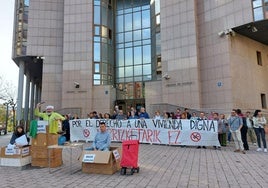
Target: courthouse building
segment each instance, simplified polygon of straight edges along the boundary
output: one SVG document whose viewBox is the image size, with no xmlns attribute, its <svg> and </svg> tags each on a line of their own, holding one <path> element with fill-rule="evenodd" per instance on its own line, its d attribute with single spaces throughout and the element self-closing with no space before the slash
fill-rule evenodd
<svg viewBox="0 0 268 188">
<path fill-rule="evenodd" d="M 26 120 L 33 117 L 33 108 L 37 102 L 42 101 L 55 106 L 55 109 L 63 113 L 78 113 L 80 117 L 85 117 L 91 111 L 112 113 L 113 109 L 116 104 L 122 109 L 126 111 L 133 107 L 138 109 L 143 105 L 152 116 L 154 110 L 173 110 L 177 107 L 186 107 L 191 109 L 208 111 L 213 110 L 229 113 L 232 108 L 239 108 L 247 110 L 261 109 L 265 112 L 267 107 L 268 81 L 268 0 L 116 0 L 15 0 L 13 51 L 12 58 L 19 68 L 19 79 L 17 109 L 17 120 Z"/>
</svg>

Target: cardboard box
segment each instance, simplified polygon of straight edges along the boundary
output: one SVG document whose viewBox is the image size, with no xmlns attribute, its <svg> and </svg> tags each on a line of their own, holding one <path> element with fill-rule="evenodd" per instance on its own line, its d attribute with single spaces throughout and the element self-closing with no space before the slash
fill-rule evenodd
<svg viewBox="0 0 268 188">
<path fill-rule="evenodd" d="M 118 163 L 120 166 L 120 160 L 121 156 L 119 152 L 120 149 L 116 147 L 112 147 L 111 146 L 110 151 L 83 151 L 79 159 L 82 163 L 82 172 L 86 173 L 105 174 L 113 174 L 120 169 L 118 167 Z"/>
<path fill-rule="evenodd" d="M 26 146 L 28 147 L 22 147 L 11 149 L 6 147 L 2 147 L 1 150 L 1 158 L 22 158 L 30 155 L 31 153 L 31 151 L 30 146 Z"/>
<path fill-rule="evenodd" d="M 49 157 L 50 159 L 50 167 L 53 168 L 57 167 L 62 165 L 62 150 L 61 148 L 57 148 L 49 149 L 50 151 L 48 154 L 48 148 L 44 146 L 43 147 L 33 146 L 31 151 L 32 161 L 32 166 L 47 167 L 48 167 L 49 163 Z"/>
<path fill-rule="evenodd" d="M 49 129 L 48 125 L 47 127 L 46 125 L 46 133 L 38 133 L 36 136 L 36 138 L 32 138 L 31 141 L 32 145 L 35 146 L 46 146 L 58 144 L 58 140 L 59 136 L 58 134 L 54 134 L 48 133 Z"/>
<path fill-rule="evenodd" d="M 49 158 L 53 158 L 58 157 L 62 155 L 62 149 L 60 148 L 56 148 L 50 149 L 50 156 L 48 156 L 48 148 L 45 146 L 40 147 L 36 146 L 32 146 L 31 149 L 31 156 L 34 158 L 42 158 L 40 159 L 51 157 Z"/>
<path fill-rule="evenodd" d="M 31 156 L 25 156 L 27 157 L 19 158 L 0 158 L 0 165 L 3 166 L 21 167 L 27 165 L 31 163 Z"/>
<path fill-rule="evenodd" d="M 49 167 L 49 165 L 48 158 L 32 158 L 31 162 L 31 166 L 45 167 Z M 61 155 L 60 157 L 55 158 L 51 158 L 50 161 L 50 168 L 55 168 L 61 166 L 63 163 Z"/>
</svg>

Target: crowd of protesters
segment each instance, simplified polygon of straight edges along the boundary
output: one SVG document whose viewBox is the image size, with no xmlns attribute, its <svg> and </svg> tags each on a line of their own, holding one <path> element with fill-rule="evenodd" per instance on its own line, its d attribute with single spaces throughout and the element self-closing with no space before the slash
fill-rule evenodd
<svg viewBox="0 0 268 188">
<path fill-rule="evenodd" d="M 256 110 L 252 116 L 248 110 L 244 115 L 240 109 L 233 109 L 228 117 L 224 114 L 220 114 L 217 112 L 211 112 L 209 115 L 204 112 L 192 112 L 191 114 L 187 108 L 182 109 L 177 108 L 176 112 L 166 112 L 161 113 L 158 109 L 151 118 L 143 106 L 139 111 L 132 107 L 129 112 L 125 112 L 116 105 L 112 114 L 106 113 L 102 114 L 95 111 L 91 112 L 87 115 L 87 118 L 94 119 L 115 119 L 119 120 L 136 119 L 149 119 L 149 118 L 157 120 L 164 119 L 178 119 L 203 120 L 216 120 L 218 123 L 218 136 L 219 142 L 221 146 L 225 146 L 232 141 L 235 143 L 235 148 L 234 152 L 240 152 L 244 154 L 247 153 L 244 151 L 249 150 L 248 138 L 252 145 L 258 146 L 257 152 L 261 152 L 259 151 L 267 152 L 267 150 L 264 126 L 265 128 L 266 120 L 264 116 L 263 117 L 261 110 Z M 77 119 L 79 118 L 76 114 L 72 119 Z M 221 147 L 214 146 L 215 149 L 221 149 Z M 207 148 L 204 146 L 198 146 L 198 148 Z"/>
</svg>

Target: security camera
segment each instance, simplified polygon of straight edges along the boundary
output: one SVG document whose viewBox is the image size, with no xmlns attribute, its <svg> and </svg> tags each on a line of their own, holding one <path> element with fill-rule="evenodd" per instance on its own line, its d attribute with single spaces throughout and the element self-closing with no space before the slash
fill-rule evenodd
<svg viewBox="0 0 268 188">
<path fill-rule="evenodd" d="M 161 77 L 164 78 L 167 80 L 171 78 L 170 77 L 168 74 L 165 74 Z"/>
<path fill-rule="evenodd" d="M 219 33 L 218 31 L 218 36 L 222 37 L 226 34 L 225 33 L 224 31 L 220 31 Z"/>
<path fill-rule="evenodd" d="M 81 85 L 77 82 L 74 82 L 75 88 L 79 88 L 80 86 Z"/>
</svg>

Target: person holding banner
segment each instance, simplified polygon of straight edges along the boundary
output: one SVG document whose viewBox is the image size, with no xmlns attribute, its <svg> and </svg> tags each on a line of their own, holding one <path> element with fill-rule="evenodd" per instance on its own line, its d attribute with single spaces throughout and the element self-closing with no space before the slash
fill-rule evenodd
<svg viewBox="0 0 268 188">
<path fill-rule="evenodd" d="M 65 119 L 61 114 L 54 112 L 54 106 L 48 105 L 50 106 L 46 106 L 46 111 L 43 113 L 40 112 L 39 109 L 41 107 L 41 103 L 38 103 L 34 111 L 34 115 L 41 118 L 46 121 L 48 121 L 49 125 L 49 133 L 56 134 L 58 133 L 58 123 L 59 119 L 61 121 L 65 120 Z"/>
<path fill-rule="evenodd" d="M 94 150 L 105 151 L 109 151 L 111 143 L 111 138 L 110 134 L 106 129 L 106 125 L 104 121 L 101 121 L 100 124 L 100 131 L 98 132 L 97 133 L 95 137 L 91 147 L 84 149 L 87 150 Z"/>
<path fill-rule="evenodd" d="M 140 108 L 139 119 L 150 119 L 149 114 L 146 112 L 144 107 L 142 107 Z"/>
<path fill-rule="evenodd" d="M 234 152 L 243 152 L 241 153 L 246 154 L 246 152 L 245 152 L 241 136 L 241 132 L 240 132 L 243 125 L 242 118 L 237 115 L 236 110 L 233 110 L 232 109 L 230 119 L 229 117 L 228 122 L 233 139 L 235 144 L 235 148 Z"/>
</svg>

